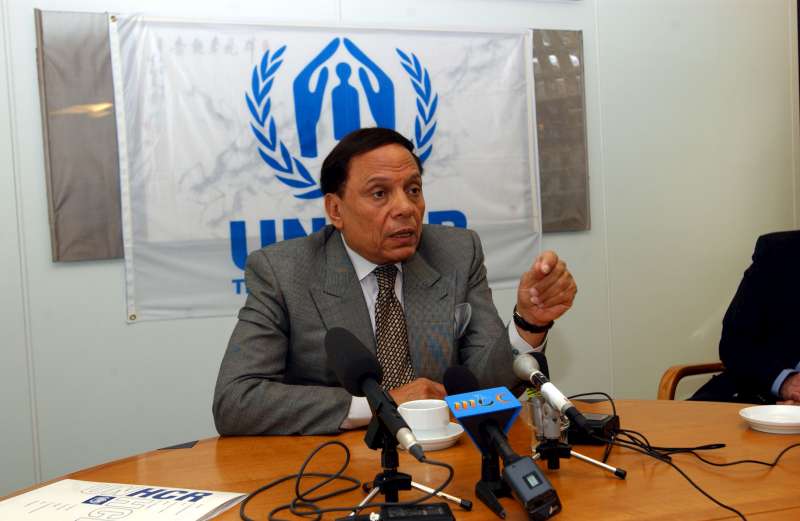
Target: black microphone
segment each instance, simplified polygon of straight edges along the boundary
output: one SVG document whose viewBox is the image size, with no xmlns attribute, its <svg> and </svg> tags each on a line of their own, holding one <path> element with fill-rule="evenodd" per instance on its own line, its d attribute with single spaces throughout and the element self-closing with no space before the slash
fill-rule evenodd
<svg viewBox="0 0 800 521">
<path fill-rule="evenodd" d="M 517 355 L 513 363 L 513 372 L 520 379 L 531 383 L 542 395 L 550 406 L 554 409 L 565 415 L 578 427 L 585 432 L 591 434 L 592 432 L 586 419 L 568 399 L 549 380 L 540 369 L 540 364 L 535 355 L 544 356 L 538 353 Z"/>
<path fill-rule="evenodd" d="M 366 396 L 372 412 L 396 438 L 400 446 L 404 448 L 418 460 L 422 462 L 425 458 L 423 449 L 406 423 L 399 413 L 396 404 L 391 397 L 380 385 L 382 373 L 378 360 L 351 332 L 343 328 L 335 327 L 327 331 L 324 342 L 329 367 L 333 370 L 342 386 L 353 396 Z"/>
<path fill-rule="evenodd" d="M 463 366 L 450 366 L 445 372 L 443 378 L 443 384 L 448 394 L 454 395 L 461 394 L 478 390 L 480 386 L 478 381 L 474 374 L 467 368 Z"/>
</svg>

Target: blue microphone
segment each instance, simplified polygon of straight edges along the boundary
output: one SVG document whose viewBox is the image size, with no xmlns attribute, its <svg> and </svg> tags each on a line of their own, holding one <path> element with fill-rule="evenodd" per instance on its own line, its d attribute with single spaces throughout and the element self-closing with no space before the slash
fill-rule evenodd
<svg viewBox="0 0 800 521">
<path fill-rule="evenodd" d="M 480 390 L 477 379 L 471 371 L 463 366 L 452 366 L 446 371 L 443 379 L 448 395 L 445 399 L 455 418 L 463 427 L 483 455 L 495 453 L 501 457 L 504 464 L 508 465 L 520 459 L 508 443 L 507 433 L 520 411 L 522 405 L 506 387 L 498 387 Z"/>
<path fill-rule="evenodd" d="M 520 403 L 506 387 L 499 387 L 480 390 L 476 377 L 465 366 L 453 366 L 444 373 L 444 386 L 448 393 L 446 400 L 455 418 L 463 426 L 482 454 L 481 479 L 476 485 L 476 496 L 501 518 L 505 518 L 505 512 L 497 497 L 516 496 L 532 520 L 545 520 L 561 511 L 561 504 L 556 492 L 547 478 L 535 464 L 531 457 L 518 455 L 510 445 L 506 434 L 521 409 Z M 501 477 L 498 456 L 502 459 L 504 466 Z"/>
</svg>

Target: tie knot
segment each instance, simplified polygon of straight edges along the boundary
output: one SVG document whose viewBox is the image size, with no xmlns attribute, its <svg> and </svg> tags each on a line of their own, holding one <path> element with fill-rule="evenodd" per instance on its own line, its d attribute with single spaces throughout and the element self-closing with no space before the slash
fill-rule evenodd
<svg viewBox="0 0 800 521">
<path fill-rule="evenodd" d="M 396 276 L 398 269 L 393 265 L 378 266 L 374 271 L 378 283 L 379 291 L 393 290 Z"/>
</svg>

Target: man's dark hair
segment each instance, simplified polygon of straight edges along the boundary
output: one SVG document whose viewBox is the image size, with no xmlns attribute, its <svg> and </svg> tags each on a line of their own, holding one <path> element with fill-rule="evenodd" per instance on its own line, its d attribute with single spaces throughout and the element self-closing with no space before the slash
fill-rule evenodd
<svg viewBox="0 0 800 521">
<path fill-rule="evenodd" d="M 363 128 L 347 134 L 331 151 L 322 163 L 320 182 L 322 194 L 335 193 L 342 195 L 347 178 L 349 163 L 355 157 L 389 144 L 397 144 L 407 149 L 413 157 L 421 175 L 423 170 L 420 160 L 414 153 L 414 146 L 412 142 L 394 130 L 383 128 Z"/>
</svg>

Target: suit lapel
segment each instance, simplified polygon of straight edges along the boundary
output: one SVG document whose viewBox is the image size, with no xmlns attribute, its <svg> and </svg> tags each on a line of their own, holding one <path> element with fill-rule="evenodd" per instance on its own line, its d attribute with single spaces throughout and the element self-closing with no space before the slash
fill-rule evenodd
<svg viewBox="0 0 800 521">
<path fill-rule="evenodd" d="M 427 263 L 419 254 L 415 253 L 403 266 L 403 303 L 407 324 L 410 351 L 416 375 L 440 381 L 445 370 L 453 363 L 454 293 L 451 289 L 453 282 L 449 277 L 444 277 Z M 310 292 L 326 329 L 341 327 L 351 331 L 371 352 L 376 353 L 376 342 L 369 314 L 357 276 L 345 249 L 340 233 L 335 230 L 326 243 L 324 271 L 315 283 L 311 285 Z"/>
<path fill-rule="evenodd" d="M 430 378 L 440 382 L 446 368 L 452 364 L 453 346 L 453 328 L 454 292 L 449 290 L 452 281 L 433 269 L 417 252 L 403 264 L 403 302 L 407 325 L 410 351 L 414 368 L 417 376 Z"/>
<path fill-rule="evenodd" d="M 312 285 L 310 291 L 326 329 L 337 327 L 342 327 L 353 333 L 364 345 L 374 353 L 377 351 L 369 313 L 354 269 L 344 247 L 341 235 L 338 231 L 334 231 L 326 243 L 325 250 L 325 264 L 324 271 L 317 283 Z"/>
</svg>

